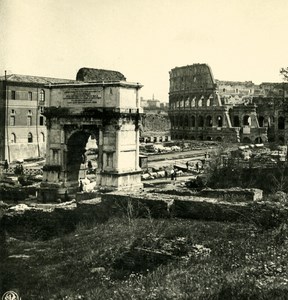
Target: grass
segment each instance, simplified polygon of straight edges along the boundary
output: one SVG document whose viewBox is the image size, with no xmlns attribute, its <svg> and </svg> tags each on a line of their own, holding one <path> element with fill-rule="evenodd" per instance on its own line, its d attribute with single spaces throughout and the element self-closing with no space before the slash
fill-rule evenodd
<svg viewBox="0 0 288 300">
<path fill-rule="evenodd" d="M 267 230 L 260 229 L 251 224 L 210 222 L 174 219 L 161 220 L 124 218 L 112 218 L 104 224 L 79 225 L 74 233 L 46 241 L 38 241 L 30 242 L 18 240 L 7 237 L 7 245 L 8 257 L 2 261 L 2 292 L 16 287 L 23 300 L 30 299 L 178 299 L 288 299 L 288 261 L 286 227 Z M 27 255 L 23 258 L 15 257 L 15 255 Z"/>
</svg>

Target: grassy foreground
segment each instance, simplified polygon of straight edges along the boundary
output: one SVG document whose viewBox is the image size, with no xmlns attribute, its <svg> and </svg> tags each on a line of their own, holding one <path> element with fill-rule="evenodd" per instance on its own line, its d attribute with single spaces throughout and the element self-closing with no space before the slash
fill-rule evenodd
<svg viewBox="0 0 288 300">
<path fill-rule="evenodd" d="M 23 300 L 44 299 L 189 299 L 288 299 L 288 258 L 286 232 L 285 226 L 271 230 L 262 230 L 250 224 L 210 222 L 177 219 L 163 220 L 120 218 L 114 218 L 105 223 L 78 227 L 74 233 L 48 241 L 38 241 L 30 242 L 17 240 L 7 237 L 7 255 L 1 266 L 2 290 L 17 289 Z"/>
</svg>

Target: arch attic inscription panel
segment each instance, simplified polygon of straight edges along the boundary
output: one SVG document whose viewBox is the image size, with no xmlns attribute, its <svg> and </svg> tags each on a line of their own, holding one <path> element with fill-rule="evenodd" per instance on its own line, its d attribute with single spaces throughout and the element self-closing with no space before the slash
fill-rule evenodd
<svg viewBox="0 0 288 300">
<path fill-rule="evenodd" d="M 125 81 L 114 81 L 116 82 L 87 83 L 79 82 L 71 84 L 59 84 L 50 86 L 50 105 L 45 111 L 47 131 L 47 145 L 46 164 L 43 169 L 44 173 L 40 192 L 43 201 L 50 201 L 68 194 L 75 194 L 79 186 L 79 171 L 85 160 L 86 143 L 91 136 L 96 139 L 98 155 L 96 173 L 96 182 L 97 188 L 110 190 L 121 189 L 131 189 L 141 187 L 141 170 L 138 163 L 139 151 L 139 128 L 142 113 L 139 98 L 139 91 L 142 86 L 137 83 L 129 83 Z"/>
</svg>

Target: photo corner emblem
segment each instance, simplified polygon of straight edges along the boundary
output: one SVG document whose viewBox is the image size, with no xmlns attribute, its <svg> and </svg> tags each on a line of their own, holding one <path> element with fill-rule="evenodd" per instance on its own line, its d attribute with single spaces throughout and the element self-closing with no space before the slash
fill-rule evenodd
<svg viewBox="0 0 288 300">
<path fill-rule="evenodd" d="M 21 300 L 21 299 L 17 293 L 13 291 L 8 291 L 4 293 L 1 299 L 2 300 Z"/>
</svg>

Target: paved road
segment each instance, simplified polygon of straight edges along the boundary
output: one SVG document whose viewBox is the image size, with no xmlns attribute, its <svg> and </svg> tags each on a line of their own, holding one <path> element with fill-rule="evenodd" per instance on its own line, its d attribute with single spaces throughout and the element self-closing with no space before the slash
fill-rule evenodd
<svg viewBox="0 0 288 300">
<path fill-rule="evenodd" d="M 148 157 L 148 167 L 158 168 L 168 166 L 166 167 L 170 167 L 176 164 L 180 164 L 184 166 L 185 166 L 187 161 L 191 163 L 190 164 L 198 162 L 206 156 L 204 155 L 208 152 L 212 154 L 213 152 L 217 151 L 217 147 L 212 149 L 192 150 L 188 151 L 180 152 L 158 154 L 152 155 Z"/>
<path fill-rule="evenodd" d="M 203 155 L 208 152 L 211 153 L 215 152 L 218 148 L 217 147 L 213 147 L 213 148 L 200 149 L 194 150 L 185 151 L 177 152 L 164 153 L 160 154 L 153 154 L 148 156 L 148 160 L 150 161 L 154 161 L 161 160 L 170 159 L 185 158 L 186 156 L 188 157 L 199 156 Z"/>
</svg>

